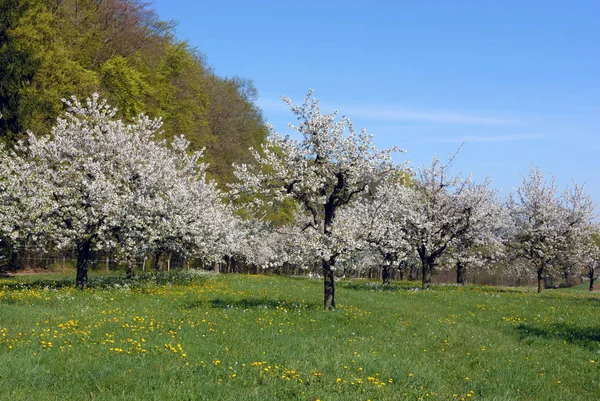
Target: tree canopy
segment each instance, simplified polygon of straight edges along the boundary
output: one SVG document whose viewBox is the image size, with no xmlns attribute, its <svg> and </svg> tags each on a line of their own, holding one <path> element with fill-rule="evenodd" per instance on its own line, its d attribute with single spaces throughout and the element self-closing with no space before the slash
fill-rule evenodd
<svg viewBox="0 0 600 401">
<path fill-rule="evenodd" d="M 311 245 L 321 262 L 324 281 L 324 305 L 326 309 L 335 309 L 334 284 L 334 272 L 336 268 L 336 259 L 345 253 L 344 246 L 340 247 L 333 234 L 336 223 L 337 212 L 379 181 L 397 171 L 398 166 L 392 161 L 391 153 L 400 150 L 395 148 L 380 150 L 373 145 L 373 137 L 364 130 L 356 132 L 350 120 L 345 117 L 338 119 L 337 113 L 322 114 L 317 99 L 312 98 L 312 89 L 307 95 L 302 105 L 294 105 L 290 98 L 283 98 L 299 122 L 298 126 L 290 126 L 300 135 L 301 140 L 283 137 L 273 129 L 261 152 L 253 151 L 258 165 L 237 164 L 235 172 L 239 182 L 233 188 L 234 195 L 246 194 L 267 196 L 271 200 L 277 202 L 287 199 L 293 199 L 299 207 L 300 213 L 308 217 L 302 232 L 311 232 Z M 260 204 L 260 198 L 253 199 Z"/>
<path fill-rule="evenodd" d="M 171 251 L 181 255 L 194 255 L 206 259 L 219 258 L 228 253 L 233 241 L 227 239 L 236 232 L 230 227 L 234 222 L 233 215 L 222 201 L 220 193 L 212 182 L 206 180 L 206 164 L 200 163 L 201 152 L 186 153 L 190 142 L 182 137 L 176 137 L 169 146 L 165 140 L 156 141 L 155 136 L 161 126 L 160 120 L 148 118 L 141 113 L 130 125 L 115 117 L 116 112 L 96 95 L 83 104 L 74 97 L 72 101 L 65 101 L 69 108 L 64 118 L 59 118 L 50 135 L 38 137 L 30 133 L 27 143 L 22 143 L 7 157 L 0 171 L 0 202 L 2 213 L 0 225 L 5 237 L 21 242 L 30 241 L 50 249 L 74 247 L 77 251 L 77 285 L 84 286 L 87 280 L 87 266 L 92 250 L 111 250 L 132 264 L 136 257 L 144 257 L 160 252 Z M 134 275 L 131 266 L 128 275 Z"/>
<path fill-rule="evenodd" d="M 96 91 L 118 109 L 118 117 L 128 120 L 141 112 L 163 119 L 162 137 L 168 139 L 183 134 L 190 142 L 190 150 L 206 149 L 205 156 L 210 165 L 208 172 L 222 184 L 233 180 L 231 161 L 251 161 L 250 147 L 259 147 L 267 134 L 261 112 L 254 103 L 257 93 L 250 80 L 235 77 L 223 78 L 216 76 L 201 54 L 174 36 L 175 22 L 161 20 L 148 4 L 140 0 L 61 0 L 6 0 L 0 6 L 0 112 L 4 117 L 0 122 L 0 141 L 10 146 L 30 131 L 40 134 L 47 133 L 64 108 L 60 98 L 71 95 L 84 99 Z"/>
</svg>

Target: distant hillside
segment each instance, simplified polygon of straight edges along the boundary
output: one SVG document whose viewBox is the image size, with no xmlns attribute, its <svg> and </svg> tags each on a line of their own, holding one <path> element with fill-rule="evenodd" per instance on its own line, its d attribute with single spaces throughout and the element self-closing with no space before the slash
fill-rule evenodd
<svg viewBox="0 0 600 401">
<path fill-rule="evenodd" d="M 174 21 L 161 21 L 153 9 L 141 0 L 2 0 L 0 7 L 0 111 L 4 117 L 0 121 L 0 141 L 10 145 L 23 136 L 28 129 L 38 134 L 47 133 L 58 115 L 63 109 L 62 98 L 73 94 L 82 99 L 97 91 L 119 109 L 122 118 L 128 119 L 140 112 L 164 119 L 164 137 L 183 134 L 192 142 L 193 149 L 206 148 L 207 161 L 211 163 L 210 173 L 221 183 L 233 180 L 231 162 L 250 161 L 249 147 L 260 145 L 267 133 L 261 112 L 254 103 L 258 95 L 250 80 L 238 78 L 221 78 L 215 75 L 199 53 L 174 36 Z"/>
</svg>

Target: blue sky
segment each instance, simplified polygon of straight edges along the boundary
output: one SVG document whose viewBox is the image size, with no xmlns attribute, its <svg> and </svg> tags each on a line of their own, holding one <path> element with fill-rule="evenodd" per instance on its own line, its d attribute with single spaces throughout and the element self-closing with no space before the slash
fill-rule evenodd
<svg viewBox="0 0 600 401">
<path fill-rule="evenodd" d="M 337 110 L 351 118 L 357 128 L 367 128 L 380 148 L 396 145 L 408 151 L 397 160 L 408 159 L 414 167 L 429 162 L 435 153 L 443 158 L 467 142 L 455 164 L 454 171 L 471 172 L 478 181 L 489 175 L 495 187 L 505 194 L 521 183 L 521 174 L 527 174 L 530 163 L 555 176 L 561 187 L 572 182 L 585 183 L 587 191 L 600 204 L 600 4 L 596 1 L 325 1 L 231 1 L 211 2 L 159 0 L 153 3 L 161 18 L 179 20 L 177 35 L 204 53 L 219 76 L 236 75 L 252 79 L 260 94 L 259 103 L 267 120 L 283 133 L 293 117 L 278 97 L 283 94 L 300 103 L 310 87 L 314 89 L 324 111 Z"/>
</svg>

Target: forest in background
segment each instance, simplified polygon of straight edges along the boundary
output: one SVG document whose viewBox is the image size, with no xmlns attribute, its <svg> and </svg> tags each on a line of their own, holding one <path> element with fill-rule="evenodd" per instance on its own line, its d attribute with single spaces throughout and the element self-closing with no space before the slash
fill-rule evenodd
<svg viewBox="0 0 600 401">
<path fill-rule="evenodd" d="M 142 112 L 150 116 L 163 118 L 162 136 L 169 140 L 182 133 L 190 142 L 191 152 L 205 148 L 204 161 L 211 163 L 207 173 L 221 185 L 233 181 L 232 162 L 245 163 L 253 160 L 248 148 L 259 148 L 266 138 L 267 132 L 261 111 L 255 104 L 258 94 L 251 80 L 238 77 L 218 77 L 201 53 L 176 37 L 174 21 L 162 21 L 148 3 L 140 0 L 3 0 L 0 4 L 0 114 L 0 141 L 9 146 L 26 137 L 27 130 L 39 135 L 47 134 L 65 107 L 61 99 L 72 94 L 83 100 L 96 91 L 119 110 L 119 117 L 127 121 Z"/>
</svg>

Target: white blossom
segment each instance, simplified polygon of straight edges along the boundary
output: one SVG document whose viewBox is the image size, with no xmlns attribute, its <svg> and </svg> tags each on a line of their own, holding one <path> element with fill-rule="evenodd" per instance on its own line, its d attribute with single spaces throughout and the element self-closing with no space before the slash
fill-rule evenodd
<svg viewBox="0 0 600 401">
<path fill-rule="evenodd" d="M 50 135 L 38 137 L 30 132 L 28 143 L 20 143 L 7 159 L 0 172 L 2 214 L 8 216 L 0 220 L 0 228 L 9 238 L 36 241 L 46 240 L 48 244 L 59 248 L 76 247 L 78 255 L 77 284 L 84 285 L 87 279 L 87 264 L 91 250 L 113 250 L 131 262 L 135 257 L 158 251 L 169 251 L 184 255 L 192 254 L 207 257 L 225 253 L 231 242 L 230 234 L 235 223 L 230 210 L 222 203 L 220 194 L 205 176 L 206 165 L 199 162 L 201 152 L 187 153 L 188 141 L 177 136 L 170 145 L 155 138 L 161 127 L 161 121 L 140 115 L 129 124 L 115 118 L 116 112 L 95 94 L 83 104 L 75 98 L 65 102 L 69 109 L 64 118 L 59 118 Z"/>
<path fill-rule="evenodd" d="M 538 281 L 538 292 L 543 291 L 545 274 L 558 269 L 564 258 L 565 253 L 570 252 L 577 246 L 589 225 L 594 220 L 594 206 L 589 196 L 583 192 L 583 188 L 575 184 L 573 188 L 567 189 L 560 196 L 554 177 L 548 182 L 545 174 L 535 167 L 531 166 L 529 175 L 523 178 L 523 184 L 507 199 L 507 207 L 511 220 L 512 232 L 511 239 L 507 243 L 510 250 L 518 257 L 527 261 L 531 267 L 535 269 Z"/>
<path fill-rule="evenodd" d="M 332 235 L 336 211 L 367 190 L 368 186 L 396 169 L 390 154 L 399 149 L 378 150 L 373 144 L 373 138 L 364 129 L 358 134 L 347 117 L 337 118 L 337 112 L 322 115 L 316 99 L 312 99 L 310 90 L 303 105 L 293 105 L 289 98 L 283 98 L 299 121 L 298 126 L 289 126 L 301 136 L 300 140 L 282 136 L 271 128 L 271 133 L 261 150 L 253 152 L 257 165 L 236 165 L 235 172 L 239 182 L 231 188 L 234 197 L 252 196 L 257 210 L 265 203 L 264 199 L 271 199 L 278 202 L 291 197 L 310 219 L 301 230 L 311 236 L 311 241 L 320 257 L 325 284 L 325 308 L 335 309 L 334 290 L 334 278 L 335 262 L 343 250 L 338 248 Z"/>
</svg>

